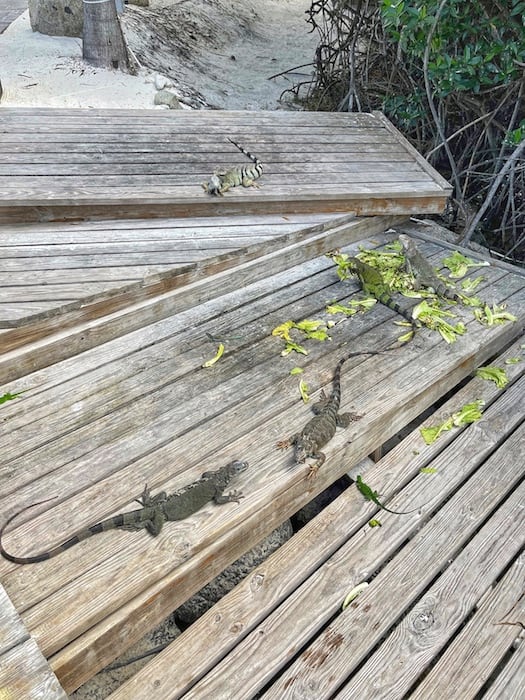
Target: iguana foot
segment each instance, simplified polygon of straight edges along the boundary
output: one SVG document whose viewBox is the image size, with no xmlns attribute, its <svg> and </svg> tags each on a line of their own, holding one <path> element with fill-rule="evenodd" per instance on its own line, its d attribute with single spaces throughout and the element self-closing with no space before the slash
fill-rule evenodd
<svg viewBox="0 0 525 700">
<path fill-rule="evenodd" d="M 312 465 L 310 465 L 308 470 L 307 477 L 306 476 L 307 481 L 313 481 L 316 477 L 320 467 L 320 466 L 317 462 Z"/>
<path fill-rule="evenodd" d="M 282 440 L 276 443 L 276 447 L 281 450 L 285 450 L 289 448 L 292 444 L 292 441 L 289 439 L 285 439 L 287 440 Z"/>
<path fill-rule="evenodd" d="M 345 428 L 352 422 L 357 421 L 363 418 L 363 416 L 359 414 L 351 412 L 342 414 L 338 414 L 336 418 L 337 420 L 337 426 Z"/>
</svg>

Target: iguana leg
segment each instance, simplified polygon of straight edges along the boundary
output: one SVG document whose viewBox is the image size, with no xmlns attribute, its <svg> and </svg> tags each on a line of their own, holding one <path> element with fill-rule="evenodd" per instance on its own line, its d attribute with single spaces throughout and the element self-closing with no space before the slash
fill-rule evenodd
<svg viewBox="0 0 525 700">
<path fill-rule="evenodd" d="M 241 491 L 233 490 L 226 495 L 220 494 L 216 494 L 214 498 L 215 503 L 220 504 L 231 502 L 235 502 L 239 503 L 241 498 L 245 498 L 244 497 Z"/>
<path fill-rule="evenodd" d="M 318 401 L 312 405 L 311 409 L 313 413 L 317 415 L 321 413 L 324 409 L 330 400 L 330 398 L 325 393 L 323 389 L 320 394 L 320 397 Z"/>
<path fill-rule="evenodd" d="M 147 507 L 159 504 L 167 499 L 167 494 L 163 491 L 159 493 L 152 497 L 150 493 L 150 490 L 147 485 L 146 485 L 140 499 L 136 499 L 138 503 L 144 507 Z"/>
<path fill-rule="evenodd" d="M 354 413 L 345 413 L 343 414 L 337 414 L 336 419 L 336 423 L 338 427 L 346 428 L 351 422 L 359 420 L 364 416 Z"/>
<path fill-rule="evenodd" d="M 299 436 L 298 432 L 290 438 L 277 442 L 276 445 L 277 448 L 283 450 L 287 449 L 296 443 L 297 440 Z"/>
<path fill-rule="evenodd" d="M 314 464 L 310 465 L 307 477 L 308 480 L 313 480 L 316 476 L 318 471 L 325 461 L 326 459 L 326 455 L 321 452 L 311 455 L 312 457 L 318 459 Z"/>
<path fill-rule="evenodd" d="M 160 509 L 155 512 L 155 514 L 151 520 L 146 521 L 145 526 L 148 531 L 151 535 L 156 537 L 161 531 L 165 521 L 164 515 Z"/>
<path fill-rule="evenodd" d="M 242 181 L 242 185 L 245 187 L 251 187 L 260 188 L 260 185 L 250 178 L 244 177 Z"/>
<path fill-rule="evenodd" d="M 160 508 L 155 510 L 151 518 L 124 525 L 119 528 L 128 531 L 137 531 L 145 528 L 152 536 L 157 536 L 160 532 L 166 519 L 165 518 Z"/>
</svg>

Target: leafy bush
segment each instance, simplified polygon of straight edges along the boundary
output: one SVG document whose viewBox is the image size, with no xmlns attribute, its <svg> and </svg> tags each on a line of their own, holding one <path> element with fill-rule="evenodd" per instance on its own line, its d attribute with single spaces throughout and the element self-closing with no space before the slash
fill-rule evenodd
<svg viewBox="0 0 525 700">
<path fill-rule="evenodd" d="M 446 222 L 466 243 L 475 234 L 478 239 L 514 261 L 525 260 L 525 109 L 524 104 L 525 72 L 525 1 L 459 0 L 381 0 L 380 4 L 361 0 L 314 0 L 308 12 L 308 21 L 319 35 L 313 81 L 294 85 L 293 93 L 311 109 L 362 111 L 381 109 L 411 141 L 455 187 Z"/>
</svg>

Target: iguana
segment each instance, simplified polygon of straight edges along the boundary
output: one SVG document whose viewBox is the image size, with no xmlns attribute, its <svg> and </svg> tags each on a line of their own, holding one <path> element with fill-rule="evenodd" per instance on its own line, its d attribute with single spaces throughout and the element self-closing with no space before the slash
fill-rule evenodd
<svg viewBox="0 0 525 700">
<path fill-rule="evenodd" d="M 422 254 L 412 239 L 404 234 L 399 234 L 399 240 L 404 248 L 405 264 L 405 270 L 413 275 L 414 279 L 414 289 L 418 290 L 422 287 L 426 287 L 439 296 L 461 303 L 462 299 L 456 292 L 448 287 L 446 283 L 439 278 L 431 264 Z"/>
<path fill-rule="evenodd" d="M 293 445 L 295 463 L 304 463 L 308 457 L 315 458 L 316 462 L 310 469 L 310 476 L 314 475 L 324 462 L 327 456 L 320 449 L 329 442 L 335 434 L 337 427 L 347 427 L 351 421 L 359 420 L 362 416 L 354 413 L 339 414 L 341 395 L 340 381 L 341 369 L 345 361 L 351 357 L 365 354 L 376 355 L 381 353 L 374 351 L 352 352 L 340 359 L 335 369 L 332 384 L 332 391 L 329 397 L 322 396 L 321 400 L 312 406 L 315 415 L 309 420 L 300 433 L 296 433 L 290 438 L 277 443 L 278 449 L 286 449 Z"/>
<path fill-rule="evenodd" d="M 383 505 L 379 500 L 379 494 L 371 489 L 372 488 L 362 481 L 361 475 L 357 475 L 356 485 L 361 494 L 368 500 L 372 501 L 374 503 L 379 507 L 384 510 L 390 513 L 399 515 L 404 514 L 409 514 L 418 511 L 421 507 L 408 511 L 401 512 L 392 510 Z"/>
<path fill-rule="evenodd" d="M 6 527 L 19 515 L 26 510 L 45 501 L 30 505 L 11 516 L 0 530 L 0 553 L 5 559 L 18 564 L 30 564 L 44 561 L 56 556 L 80 542 L 98 533 L 114 529 L 138 530 L 144 528 L 153 536 L 158 536 L 165 522 L 181 520 L 198 511 L 209 501 L 221 504 L 233 501 L 237 502 L 243 497 L 241 492 L 235 491 L 222 495 L 232 479 L 247 468 L 248 462 L 235 460 L 215 471 L 207 471 L 197 480 L 168 496 L 164 491 L 152 497 L 146 486 L 141 498 L 142 508 L 117 515 L 80 530 L 62 544 L 42 553 L 25 557 L 14 556 L 6 551 L 1 540 Z"/>
<path fill-rule="evenodd" d="M 408 312 L 403 309 L 392 299 L 390 287 L 384 280 L 380 272 L 375 268 L 354 257 L 349 259 L 352 268 L 359 279 L 364 292 L 374 297 L 379 302 L 403 316 L 411 325 L 414 333 L 419 327 L 417 323 Z"/>
<path fill-rule="evenodd" d="M 253 165 L 239 166 L 233 166 L 224 170 L 216 170 L 208 181 L 202 183 L 203 188 L 209 195 L 221 196 L 231 188 L 237 186 L 241 185 L 245 187 L 256 187 L 260 186 L 254 181 L 263 174 L 263 165 L 260 160 L 231 139 L 227 139 L 254 163 Z"/>
</svg>

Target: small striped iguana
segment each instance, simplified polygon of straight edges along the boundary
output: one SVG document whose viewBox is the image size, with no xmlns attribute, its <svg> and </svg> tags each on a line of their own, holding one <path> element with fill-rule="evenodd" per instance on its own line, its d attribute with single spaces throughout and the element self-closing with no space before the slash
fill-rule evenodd
<svg viewBox="0 0 525 700">
<path fill-rule="evenodd" d="M 203 473 L 200 478 L 168 496 L 164 491 L 152 497 L 146 486 L 140 501 L 143 507 L 117 515 L 80 530 L 67 540 L 51 549 L 32 556 L 20 557 L 7 552 L 2 543 L 2 536 L 7 526 L 24 511 L 45 501 L 30 505 L 11 516 L 0 530 L 0 553 L 6 559 L 17 564 L 29 564 L 45 561 L 72 547 L 78 543 L 98 533 L 114 529 L 136 530 L 145 529 L 153 536 L 158 536 L 165 522 L 181 520 L 200 510 L 205 504 L 211 501 L 221 504 L 240 500 L 242 493 L 234 490 L 224 496 L 224 492 L 232 479 L 247 468 L 248 462 L 234 460 L 220 469 Z"/>
<path fill-rule="evenodd" d="M 202 183 L 202 186 L 206 193 L 215 196 L 221 196 L 226 192 L 233 187 L 241 185 L 244 187 L 259 187 L 255 180 L 262 176 L 263 170 L 263 165 L 260 160 L 230 138 L 227 138 L 233 145 L 251 160 L 253 164 L 242 166 L 233 166 L 224 170 L 216 170 L 208 181 Z"/>
<path fill-rule="evenodd" d="M 359 278 L 363 291 L 372 296 L 379 302 L 403 316 L 411 324 L 413 334 L 418 329 L 418 325 L 409 312 L 403 309 L 393 300 L 391 289 L 378 270 L 357 258 L 353 257 L 349 261 L 354 272 Z"/>
<path fill-rule="evenodd" d="M 434 269 L 427 259 L 424 257 L 412 239 L 406 235 L 400 233 L 399 240 L 402 244 L 405 258 L 405 270 L 414 276 L 414 288 L 417 292 L 422 286 L 432 291 L 437 295 L 449 299 L 458 303 L 462 302 L 461 297 L 443 281 L 438 277 Z"/>
</svg>

